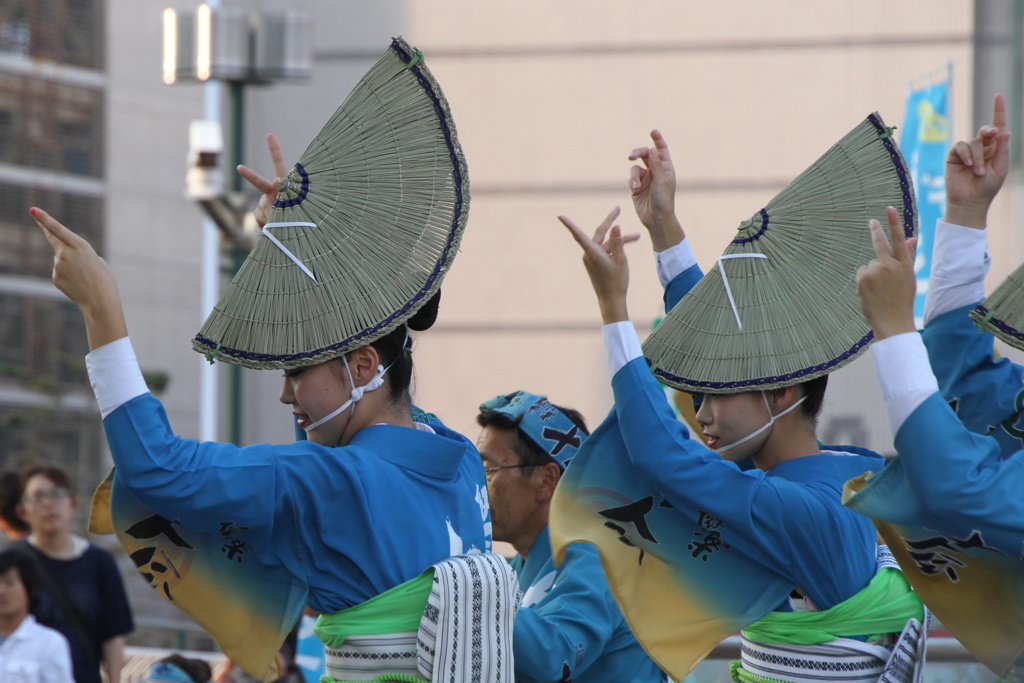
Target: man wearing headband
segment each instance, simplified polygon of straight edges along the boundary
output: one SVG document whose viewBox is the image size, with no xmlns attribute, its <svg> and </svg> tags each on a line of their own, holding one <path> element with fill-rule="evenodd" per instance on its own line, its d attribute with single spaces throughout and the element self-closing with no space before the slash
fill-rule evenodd
<svg viewBox="0 0 1024 683">
<path fill-rule="evenodd" d="M 996 95 L 992 123 L 982 127 L 975 138 L 954 144 L 946 158 L 946 211 L 936 226 L 932 272 L 926 297 L 923 333 L 916 332 L 912 313 L 916 284 L 913 250 L 894 231 L 890 248 L 877 221 L 871 227 L 878 257 L 858 274 L 858 294 L 877 341 L 871 346 L 898 456 L 879 475 L 868 480 L 846 504 L 876 519 L 894 550 L 908 548 L 895 554 L 918 592 L 947 628 L 992 671 L 1009 680 L 1024 681 L 1024 610 L 1019 599 L 1024 583 L 1020 560 L 1024 539 L 1024 477 L 1021 424 L 1024 368 L 1005 359 L 995 360 L 987 314 L 977 324 L 971 320 L 982 307 L 999 317 L 1012 305 L 995 303 L 1002 288 L 1019 298 L 1019 270 L 981 305 L 990 258 L 986 250 L 987 211 L 1007 176 L 1010 155 L 1004 98 Z M 995 331 L 1005 342 L 1022 349 L 1019 333 L 996 326 Z"/>
<path fill-rule="evenodd" d="M 482 428 L 478 445 L 487 478 L 494 540 L 511 543 L 519 554 L 511 561 L 525 595 L 513 626 L 516 681 L 574 681 L 581 683 L 628 681 L 653 683 L 662 679 L 662 673 L 637 643 L 608 589 L 597 552 L 591 545 L 577 544 L 570 549 L 564 562 L 555 569 L 547 529 L 551 500 L 564 469 L 589 433 L 579 412 L 551 404 L 545 397 L 519 391 L 481 403 L 477 421 Z"/>
</svg>

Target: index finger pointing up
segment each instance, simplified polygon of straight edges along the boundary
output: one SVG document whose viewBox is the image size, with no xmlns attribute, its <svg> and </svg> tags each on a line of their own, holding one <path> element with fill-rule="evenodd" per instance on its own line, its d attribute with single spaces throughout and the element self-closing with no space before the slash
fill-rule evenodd
<svg viewBox="0 0 1024 683">
<path fill-rule="evenodd" d="M 284 163 L 283 154 L 278 140 L 272 132 L 267 135 L 268 148 L 270 152 L 276 178 L 282 178 L 286 176 L 289 170 Z"/>
<path fill-rule="evenodd" d="M 42 230 L 44 235 L 51 246 L 55 249 L 61 246 L 73 244 L 78 237 L 71 231 L 53 218 L 45 211 L 36 207 L 32 207 L 29 212 L 32 217 Z"/>
<path fill-rule="evenodd" d="M 660 158 L 666 161 L 670 161 L 671 159 L 667 142 L 662 134 L 659 130 L 656 129 L 651 131 L 651 137 L 658 152 Z"/>
<path fill-rule="evenodd" d="M 896 209 L 892 207 L 887 207 L 887 218 L 890 236 L 891 249 L 886 249 L 894 259 L 906 263 L 913 260 L 899 215 Z M 876 256 L 878 253 L 879 244 L 875 242 Z M 878 229 L 877 236 L 882 237 L 881 229 Z M 872 233 L 873 241 L 876 234 L 874 230 Z"/>
<path fill-rule="evenodd" d="M 1007 123 L 1006 106 L 1005 99 L 1002 94 L 997 94 L 994 99 L 993 106 L 993 114 L 992 125 L 999 129 L 1000 132 L 1005 131 Z"/>
</svg>

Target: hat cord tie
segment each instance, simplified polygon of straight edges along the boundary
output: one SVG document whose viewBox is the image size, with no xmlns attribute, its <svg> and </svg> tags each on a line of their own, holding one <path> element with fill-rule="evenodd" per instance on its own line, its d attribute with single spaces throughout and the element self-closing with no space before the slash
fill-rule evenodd
<svg viewBox="0 0 1024 683">
<path fill-rule="evenodd" d="M 293 227 L 309 227 L 316 228 L 317 224 L 308 222 L 277 222 L 265 224 L 261 232 L 274 244 L 306 274 L 313 282 L 317 282 L 316 278 L 310 270 L 288 249 L 274 236 L 268 231 L 272 228 Z"/>
<path fill-rule="evenodd" d="M 726 259 L 751 258 L 759 258 L 766 259 L 767 255 L 759 253 L 741 253 L 737 254 L 728 254 L 720 256 L 718 260 L 719 271 L 730 306 L 732 310 L 739 329 L 742 330 L 742 325 L 734 299 L 724 269 L 724 264 L 721 262 Z"/>
</svg>

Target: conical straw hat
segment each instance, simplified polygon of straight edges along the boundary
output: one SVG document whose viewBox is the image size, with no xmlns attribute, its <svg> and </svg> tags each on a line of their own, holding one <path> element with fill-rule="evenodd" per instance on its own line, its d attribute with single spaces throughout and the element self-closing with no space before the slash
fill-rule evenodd
<svg viewBox="0 0 1024 683">
<path fill-rule="evenodd" d="M 715 267 L 678 303 L 643 345 L 644 354 L 659 380 L 680 390 L 701 393 L 732 393 L 781 387 L 803 382 L 828 373 L 849 362 L 866 349 L 873 334 L 860 309 L 855 288 L 855 271 L 875 257 L 868 227 L 869 218 L 884 221 L 888 205 L 900 210 L 908 237 L 916 232 L 917 214 L 910 174 L 891 134 L 876 112 L 858 125 L 751 218 L 743 223 Z"/>
<path fill-rule="evenodd" d="M 193 348 L 209 358 L 259 369 L 302 367 L 323 362 L 378 339 L 402 324 L 436 293 L 458 249 L 469 209 L 469 178 L 447 102 L 419 52 L 398 38 L 351 92 L 282 182 L 268 225 L 193 342 Z"/>
<path fill-rule="evenodd" d="M 1024 263 L 996 288 L 992 294 L 972 310 L 970 317 L 979 325 L 1012 347 L 1024 350 L 1024 297 Z"/>
</svg>

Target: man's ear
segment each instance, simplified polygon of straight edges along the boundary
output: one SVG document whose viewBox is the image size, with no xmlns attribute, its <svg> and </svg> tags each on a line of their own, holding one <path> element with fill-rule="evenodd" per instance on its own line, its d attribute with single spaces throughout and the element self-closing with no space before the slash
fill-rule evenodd
<svg viewBox="0 0 1024 683">
<path fill-rule="evenodd" d="M 536 468 L 535 475 L 538 479 L 537 498 L 538 502 L 549 502 L 553 496 L 562 472 L 560 467 L 554 462 L 550 462 Z"/>
</svg>

